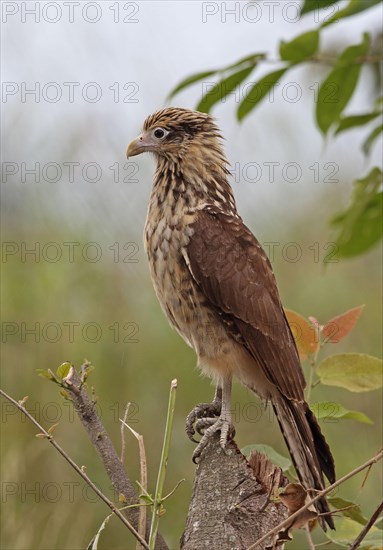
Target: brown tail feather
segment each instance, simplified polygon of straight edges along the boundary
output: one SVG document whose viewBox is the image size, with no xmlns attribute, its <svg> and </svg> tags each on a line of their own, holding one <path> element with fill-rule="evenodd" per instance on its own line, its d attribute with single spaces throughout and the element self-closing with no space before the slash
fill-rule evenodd
<svg viewBox="0 0 383 550">
<path fill-rule="evenodd" d="M 311 496 L 315 496 L 315 492 L 309 489 L 322 490 L 325 486 L 323 472 L 329 480 L 332 484 L 335 479 L 334 461 L 328 445 L 320 429 L 318 422 L 306 403 L 300 403 L 289 399 L 281 394 L 273 400 L 273 407 L 300 481 Z M 315 508 L 319 514 L 329 512 L 328 500 L 324 497 L 316 501 Z M 326 515 L 320 521 L 322 528 L 326 531 L 326 522 L 331 529 L 335 529 L 333 520 L 330 515 Z"/>
<path fill-rule="evenodd" d="M 327 443 L 322 433 L 319 425 L 314 413 L 310 409 L 306 402 L 305 404 L 305 412 L 306 418 L 310 426 L 321 469 L 330 483 L 332 485 L 335 481 L 335 468 L 333 456 Z"/>
</svg>

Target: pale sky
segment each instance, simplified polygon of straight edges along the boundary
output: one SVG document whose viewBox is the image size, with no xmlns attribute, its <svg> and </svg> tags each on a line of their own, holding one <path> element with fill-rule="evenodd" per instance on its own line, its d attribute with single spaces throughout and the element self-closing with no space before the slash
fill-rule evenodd
<svg viewBox="0 0 383 550">
<path fill-rule="evenodd" d="M 40 212 L 39 220 L 65 211 L 65 224 L 83 223 L 96 212 L 110 221 L 111 232 L 116 219 L 129 219 L 141 232 L 154 168 L 153 160 L 148 156 L 139 157 L 124 171 L 126 144 L 138 134 L 145 116 L 164 106 L 169 90 L 183 78 L 196 72 L 223 66 L 251 53 L 265 52 L 275 60 L 279 39 L 289 39 L 316 26 L 330 11 L 310 14 L 297 21 L 297 1 L 260 2 L 256 7 L 249 2 L 154 1 L 134 2 L 2 2 L 3 161 L 17 163 L 15 176 L 10 175 L 3 187 L 8 216 L 22 216 L 27 222 L 30 209 Z M 226 140 L 227 155 L 235 170 L 234 191 L 241 209 L 267 225 L 269 217 L 280 219 L 288 206 L 291 212 L 298 211 L 334 186 L 338 186 L 347 203 L 352 178 L 366 174 L 369 167 L 380 163 L 381 140 L 376 142 L 371 158 L 366 160 L 358 148 L 367 130 L 353 130 L 325 143 L 314 122 L 314 97 L 319 75 L 317 66 L 305 66 L 287 73 L 275 91 L 274 101 L 266 99 L 241 125 L 236 121 L 235 112 L 239 97 L 231 97 L 213 109 Z M 326 51 L 337 50 L 361 40 L 361 32 L 368 29 L 374 37 L 378 34 L 382 7 L 378 6 L 355 18 L 346 19 L 322 31 L 322 48 Z M 347 112 L 364 112 L 372 89 L 373 76 L 365 69 L 365 86 L 359 87 Z M 194 108 L 200 98 L 204 81 L 173 98 L 171 104 Z M 24 161 L 26 170 L 39 161 L 39 183 L 34 183 L 34 176 L 25 174 L 25 183 L 19 183 Z M 275 64 L 262 64 L 249 78 L 253 82 L 279 66 Z M 54 181 L 55 167 L 44 173 L 47 163 L 57 163 L 62 173 L 58 181 L 44 182 L 44 174 Z M 128 183 L 114 182 L 118 178 L 128 175 Z M 33 93 L 28 93 L 32 88 L 39 92 L 39 103 Z M 100 173 L 99 182 L 84 181 L 97 177 L 97 169 Z M 70 168 L 76 181 L 70 183 Z M 339 182 L 323 181 L 326 176 Z M 36 13 L 26 13 L 33 5 Z M 322 67 L 321 76 L 329 69 Z"/>
</svg>

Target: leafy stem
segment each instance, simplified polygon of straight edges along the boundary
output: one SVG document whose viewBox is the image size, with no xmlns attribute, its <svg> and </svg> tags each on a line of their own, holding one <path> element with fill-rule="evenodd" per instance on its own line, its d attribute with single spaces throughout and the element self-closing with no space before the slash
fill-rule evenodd
<svg viewBox="0 0 383 550">
<path fill-rule="evenodd" d="M 318 339 L 319 343 L 314 353 L 311 357 L 310 364 L 309 377 L 306 395 L 306 400 L 309 404 L 310 401 L 311 391 L 315 386 L 314 379 L 315 370 L 317 362 L 319 352 L 323 346 L 323 344 L 320 340 L 321 334 L 321 330 L 318 324 L 314 324 L 313 327 L 315 331 L 316 337 Z"/>
<path fill-rule="evenodd" d="M 162 496 L 165 479 L 168 460 L 170 445 L 173 421 L 175 406 L 177 384 L 177 380 L 175 379 L 171 382 L 166 425 L 163 446 L 161 456 L 159 469 L 152 511 L 152 517 L 149 540 L 149 546 L 150 550 L 154 549 L 159 524 L 159 520 L 161 513 L 161 508 L 163 500 Z"/>
</svg>

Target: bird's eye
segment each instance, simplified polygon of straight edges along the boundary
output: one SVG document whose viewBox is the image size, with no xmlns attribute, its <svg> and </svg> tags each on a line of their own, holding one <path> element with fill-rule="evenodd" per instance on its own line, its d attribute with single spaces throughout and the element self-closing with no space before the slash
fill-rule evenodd
<svg viewBox="0 0 383 550">
<path fill-rule="evenodd" d="M 164 129 L 160 128 L 156 128 L 154 132 L 154 136 L 159 139 L 162 139 L 167 133 Z"/>
</svg>

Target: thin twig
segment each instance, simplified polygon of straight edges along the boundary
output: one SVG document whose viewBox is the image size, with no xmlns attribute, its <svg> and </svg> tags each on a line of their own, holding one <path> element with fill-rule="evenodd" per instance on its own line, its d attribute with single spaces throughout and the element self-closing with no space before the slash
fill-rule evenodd
<svg viewBox="0 0 383 550">
<path fill-rule="evenodd" d="M 306 524 L 305 531 L 306 529 L 306 537 L 308 544 L 310 550 L 315 550 L 315 545 L 312 539 L 311 535 L 310 528 L 309 524 Z"/>
<path fill-rule="evenodd" d="M 139 447 L 140 465 L 140 486 L 143 490 L 145 495 L 147 492 L 147 463 L 145 447 L 144 443 L 144 439 L 142 435 L 132 429 L 126 422 L 126 414 L 124 417 L 125 420 L 120 419 L 122 427 L 126 426 L 136 438 L 138 442 Z M 144 537 L 146 532 L 147 506 L 143 506 L 139 508 L 138 531 L 140 535 Z M 138 542 L 136 550 L 142 550 Z"/>
<path fill-rule="evenodd" d="M 313 380 L 315 368 L 315 363 L 311 362 L 310 363 L 309 378 L 307 387 L 306 398 L 307 403 L 309 403 L 311 394 L 311 390 L 313 389 Z"/>
<path fill-rule="evenodd" d="M 308 386 L 307 384 L 306 399 L 307 403 L 310 403 L 310 400 L 311 392 L 314 386 L 313 382 L 314 378 L 316 363 L 317 363 L 318 355 L 322 347 L 321 343 L 320 342 L 320 330 L 318 326 L 314 325 L 314 329 L 316 337 L 318 340 L 319 344 L 315 352 L 315 353 L 310 362 L 310 368 Z"/>
<path fill-rule="evenodd" d="M 121 451 L 120 460 L 122 464 L 124 464 L 125 454 L 125 428 L 129 411 L 129 409 L 131 404 L 129 401 L 126 406 L 124 414 L 121 425 Z"/>
<path fill-rule="evenodd" d="M 334 66 L 338 60 L 338 58 L 333 56 L 327 56 L 322 54 L 308 57 L 303 61 L 306 63 L 322 64 L 327 65 Z M 381 54 L 370 55 L 360 56 L 354 59 L 350 65 L 371 64 L 376 64 L 382 62 L 383 58 Z M 266 55 L 262 56 L 256 55 L 255 54 L 254 59 L 248 59 L 246 63 L 249 65 L 254 64 L 254 65 L 262 63 L 267 64 L 280 64 L 284 62 L 284 60 L 277 58 L 267 57 Z M 225 70 L 230 69 L 237 64 L 234 64 L 217 71 L 217 73 L 227 71 Z"/>
<path fill-rule="evenodd" d="M 178 481 L 176 485 L 167 495 L 162 498 L 162 501 L 164 501 L 166 500 L 173 495 L 178 488 L 185 480 L 185 478 L 184 478 L 179 481 Z"/>
<path fill-rule="evenodd" d="M 373 64 L 381 62 L 383 58 L 381 54 L 377 54 L 375 55 L 370 55 L 360 56 L 354 59 L 353 64 Z M 316 63 L 321 63 L 334 65 L 338 61 L 338 57 L 328 56 L 322 54 L 307 58 L 305 61 Z"/>
<path fill-rule="evenodd" d="M 165 433 L 156 487 L 152 512 L 152 519 L 149 540 L 149 546 L 151 550 L 154 549 L 158 529 L 161 507 L 163 490 L 168 460 L 174 413 L 177 384 L 177 380 L 175 379 L 171 382 Z"/>
<path fill-rule="evenodd" d="M 369 520 L 353 543 L 349 550 L 355 550 L 359 547 L 361 543 L 368 533 L 378 518 L 380 514 L 383 510 L 383 502 L 381 502 Z"/>
<path fill-rule="evenodd" d="M 147 480 L 148 476 L 147 471 L 147 463 L 146 454 L 143 436 L 139 434 L 138 442 L 139 446 L 140 464 L 140 479 L 142 487 L 147 491 L 147 487 L 148 485 Z M 144 538 L 146 531 L 147 511 L 147 507 L 141 507 L 139 510 L 138 531 Z M 137 550 L 141 550 L 138 547 Z"/>
<path fill-rule="evenodd" d="M 360 487 L 360 492 L 364 487 L 365 483 L 366 483 L 371 470 L 371 466 L 372 467 L 371 465 L 367 470 L 367 471 L 364 477 Z"/>
<path fill-rule="evenodd" d="M 325 489 L 319 492 L 316 496 L 311 499 L 303 506 L 278 525 L 269 531 L 246 550 L 253 550 L 272 536 L 280 532 L 285 527 L 298 517 L 304 511 L 314 504 L 317 500 L 321 498 L 343 483 L 357 474 L 383 458 L 383 449 L 380 452 L 363 464 L 359 466 L 347 474 Z"/>
<path fill-rule="evenodd" d="M 93 490 L 99 497 L 102 501 L 106 503 L 116 516 L 120 519 L 133 535 L 142 545 L 146 550 L 150 550 L 148 545 L 131 524 L 120 511 L 97 487 L 87 475 L 71 458 L 64 450 L 53 438 L 51 434 L 42 427 L 39 423 L 26 409 L 10 396 L 0 389 L 0 394 L 9 401 L 27 417 L 40 431 L 51 444 L 63 457 L 82 478 Z"/>
</svg>

